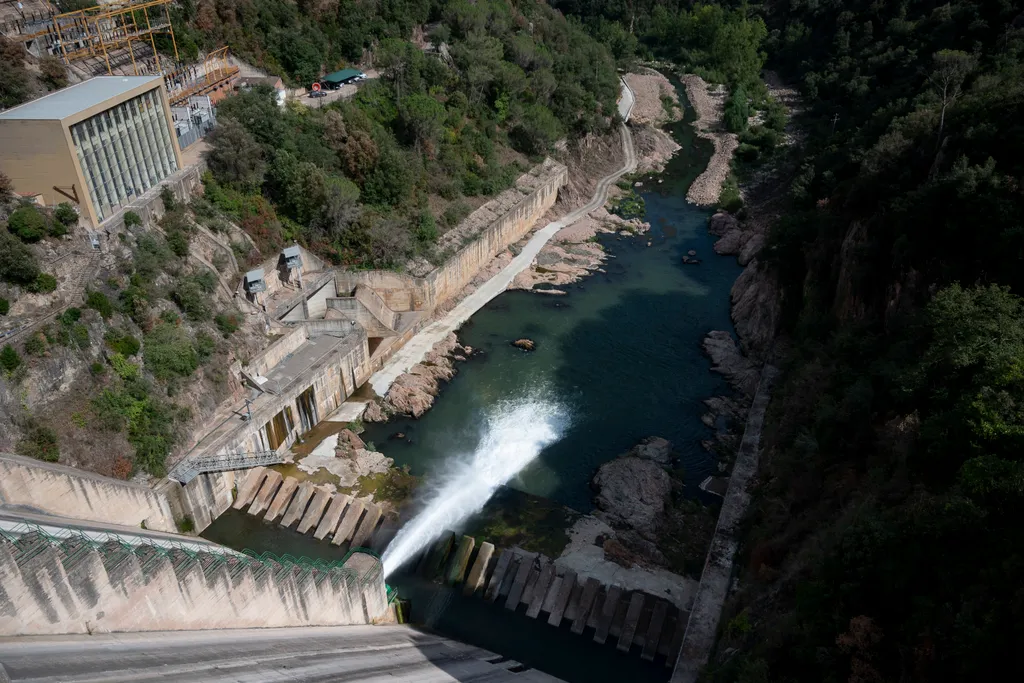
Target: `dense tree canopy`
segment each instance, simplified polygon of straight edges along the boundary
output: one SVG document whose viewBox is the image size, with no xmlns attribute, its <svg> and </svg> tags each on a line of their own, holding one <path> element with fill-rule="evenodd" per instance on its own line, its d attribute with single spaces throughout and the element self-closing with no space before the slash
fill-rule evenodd
<svg viewBox="0 0 1024 683">
<path fill-rule="evenodd" d="M 227 41 L 240 53 L 302 85 L 372 49 L 372 60 L 381 77 L 364 82 L 353 99 L 311 109 L 294 103 L 284 110 L 276 106 L 269 91 L 258 89 L 229 98 L 217 109 L 221 125 L 210 137 L 208 199 L 233 215 L 259 240 L 299 239 L 333 261 L 358 266 L 400 268 L 414 255 L 437 260 L 434 245 L 440 230 L 452 227 L 451 217 L 464 214 L 462 198 L 491 196 L 508 187 L 531 162 L 548 153 L 559 138 L 608 131 L 615 118 L 619 85 L 612 55 L 579 25 L 542 4 L 510 5 L 499 0 L 432 2 L 313 2 L 282 6 L 264 1 L 203 0 L 188 14 L 203 41 Z M 445 45 L 442 55 L 411 41 L 413 27 L 430 20 L 432 45 Z M 365 27 L 357 45 L 348 44 L 351 23 Z M 271 206 L 255 200 L 259 194 L 271 201 Z"/>
</svg>

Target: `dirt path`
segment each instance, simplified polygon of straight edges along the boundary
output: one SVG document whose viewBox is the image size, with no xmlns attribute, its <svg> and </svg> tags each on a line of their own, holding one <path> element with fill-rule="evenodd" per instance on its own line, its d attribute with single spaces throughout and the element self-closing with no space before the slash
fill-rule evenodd
<svg viewBox="0 0 1024 683">
<path fill-rule="evenodd" d="M 500 271 L 440 318 L 430 323 L 405 344 L 388 362 L 384 367 L 370 378 L 370 383 L 377 395 L 384 397 L 396 379 L 422 360 L 435 344 L 457 329 L 476 312 L 498 295 L 506 290 L 518 274 L 529 267 L 543 246 L 560 230 L 605 204 L 609 189 L 618 179 L 636 168 L 637 160 L 632 138 L 627 126 L 623 123 L 621 133 L 625 161 L 622 167 L 599 182 L 589 202 L 536 232 L 518 255 Z M 619 109 L 624 120 L 628 120 L 635 101 L 634 94 L 623 81 Z"/>
</svg>

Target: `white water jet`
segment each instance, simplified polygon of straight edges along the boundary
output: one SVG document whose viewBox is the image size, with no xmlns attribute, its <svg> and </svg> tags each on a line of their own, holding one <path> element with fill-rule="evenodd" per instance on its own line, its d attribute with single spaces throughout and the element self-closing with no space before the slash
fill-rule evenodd
<svg viewBox="0 0 1024 683">
<path fill-rule="evenodd" d="M 560 439 L 566 427 L 566 413 L 559 404 L 546 399 L 528 397 L 523 399 L 502 401 L 491 408 L 486 418 L 481 439 L 473 453 L 454 458 L 446 471 L 433 486 L 424 508 L 401 529 L 384 552 L 382 559 L 385 578 L 409 561 L 447 530 L 456 530 L 473 514 L 483 507 L 499 487 L 507 482 L 538 456 L 544 448 Z"/>
</svg>

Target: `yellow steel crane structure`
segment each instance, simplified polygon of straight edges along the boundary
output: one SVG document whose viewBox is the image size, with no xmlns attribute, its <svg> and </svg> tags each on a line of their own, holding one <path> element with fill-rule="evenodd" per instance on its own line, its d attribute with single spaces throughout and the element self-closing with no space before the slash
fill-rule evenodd
<svg viewBox="0 0 1024 683">
<path fill-rule="evenodd" d="M 239 73 L 239 68 L 231 64 L 228 58 L 228 47 L 225 46 L 208 54 L 202 65 L 183 67 L 164 75 L 164 82 L 172 107 L 186 101 L 189 97 L 208 94 L 229 81 Z"/>
<path fill-rule="evenodd" d="M 102 5 L 55 15 L 47 28 L 34 34 L 33 38 L 48 33 L 52 44 L 59 47 L 62 58 L 67 63 L 87 57 L 103 57 L 108 73 L 113 73 L 110 64 L 110 52 L 127 46 L 136 75 L 138 70 L 133 48 L 133 42 L 149 42 L 155 58 L 158 71 L 161 70 L 159 54 L 156 47 L 155 35 L 166 34 L 170 36 L 176 62 L 179 57 L 168 7 L 174 0 L 145 0 L 141 2 Z"/>
</svg>

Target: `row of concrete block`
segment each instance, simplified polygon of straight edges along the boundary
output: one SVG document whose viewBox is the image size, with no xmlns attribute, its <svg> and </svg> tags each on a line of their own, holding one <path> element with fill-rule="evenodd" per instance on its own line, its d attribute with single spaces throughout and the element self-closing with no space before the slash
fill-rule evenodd
<svg viewBox="0 0 1024 683">
<path fill-rule="evenodd" d="M 576 572 L 559 566 L 543 555 L 514 548 L 497 552 L 493 544 L 485 542 L 477 548 L 475 538 L 463 535 L 457 542 L 454 532 L 446 532 L 421 558 L 416 570 L 423 576 L 440 579 L 451 586 L 461 584 L 465 596 L 479 596 L 490 602 L 501 603 L 509 610 L 523 610 L 526 617 L 536 619 L 543 613 L 547 615 L 547 623 L 557 628 L 568 622 L 571 632 L 581 635 L 586 631 L 599 645 L 615 639 L 617 649 L 624 652 L 637 651 L 648 662 L 663 656 L 666 667 L 674 667 L 685 633 L 688 615 L 666 599 L 637 591 L 628 591 L 616 585 L 606 586 L 594 577 L 579 576 Z"/>
<path fill-rule="evenodd" d="M 351 548 L 369 547 L 386 518 L 385 512 L 380 506 L 355 499 L 351 495 L 333 492 L 329 489 L 290 477 L 284 477 L 276 471 L 262 467 L 250 469 L 240 487 L 232 507 L 240 510 L 248 506 L 248 513 L 257 516 L 262 515 L 265 521 L 276 522 L 287 528 L 297 524 L 295 530 L 304 535 L 313 529 L 313 537 L 318 540 L 329 538 L 333 546 L 349 542 Z"/>
</svg>

